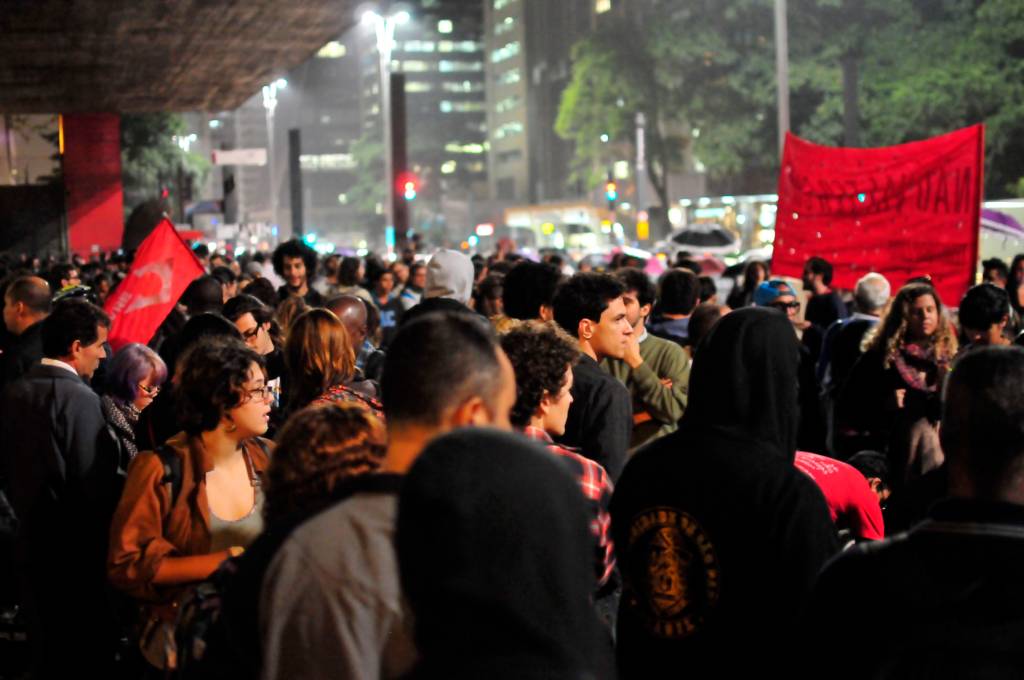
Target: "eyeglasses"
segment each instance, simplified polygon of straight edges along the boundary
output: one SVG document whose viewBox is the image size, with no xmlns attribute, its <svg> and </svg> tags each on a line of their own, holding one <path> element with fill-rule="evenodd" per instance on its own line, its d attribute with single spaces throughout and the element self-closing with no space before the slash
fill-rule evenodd
<svg viewBox="0 0 1024 680">
<path fill-rule="evenodd" d="M 254 339 L 258 334 L 260 329 L 260 325 L 256 325 L 256 326 L 242 333 L 243 339 L 247 341 Z"/>
<path fill-rule="evenodd" d="M 160 392 L 161 388 L 160 386 L 147 386 L 143 384 L 139 383 L 138 386 L 146 395 L 151 397 L 156 395 Z"/>
<path fill-rule="evenodd" d="M 250 400 L 257 399 L 262 400 L 266 400 L 273 397 L 273 390 L 270 386 L 266 385 L 261 387 L 248 390 L 247 394 Z"/>
<path fill-rule="evenodd" d="M 777 309 L 785 311 L 790 309 L 795 310 L 800 308 L 800 303 L 796 301 L 790 302 L 782 302 L 770 303 L 769 306 Z"/>
</svg>

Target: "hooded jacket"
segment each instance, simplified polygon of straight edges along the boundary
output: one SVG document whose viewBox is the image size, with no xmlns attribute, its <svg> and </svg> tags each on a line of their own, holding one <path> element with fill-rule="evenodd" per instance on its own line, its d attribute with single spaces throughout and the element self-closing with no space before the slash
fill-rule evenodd
<svg viewBox="0 0 1024 680">
<path fill-rule="evenodd" d="M 789 659 L 783 651 L 806 596 L 824 562 L 840 549 L 823 495 L 811 480 L 794 468 L 798 420 L 798 346 L 788 319 L 772 310 L 753 308 L 734 311 L 719 321 L 700 344 L 691 374 L 689 405 L 677 432 L 643 447 L 627 465 L 611 504 L 613 536 L 624 585 L 618 623 L 618 655 L 621 678 L 653 677 L 655 670 L 673 668 L 686 677 L 730 677 L 755 663 L 759 674 L 767 674 L 773 666 L 784 668 Z"/>
<path fill-rule="evenodd" d="M 400 497 L 397 542 L 402 585 L 414 614 L 420 662 L 412 677 L 456 679 L 464 678 L 578 680 L 608 677 L 609 665 L 602 656 L 597 618 L 589 599 L 594 587 L 591 537 L 588 531 L 588 514 L 577 483 L 552 454 L 516 435 L 480 429 L 465 429 L 439 438 L 427 448 L 407 475 Z"/>
</svg>

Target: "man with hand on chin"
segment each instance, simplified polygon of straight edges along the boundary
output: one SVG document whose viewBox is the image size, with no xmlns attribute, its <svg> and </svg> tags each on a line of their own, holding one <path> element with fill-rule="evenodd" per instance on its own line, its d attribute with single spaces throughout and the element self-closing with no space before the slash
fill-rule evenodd
<svg viewBox="0 0 1024 680">
<path fill-rule="evenodd" d="M 623 297 L 628 321 L 634 330 L 622 359 L 604 359 L 601 366 L 626 385 L 632 394 L 633 404 L 633 426 L 630 448 L 634 449 L 647 442 L 674 431 L 686 408 L 690 363 L 685 351 L 677 343 L 648 333 L 645 324 L 655 301 L 656 291 L 654 284 L 643 271 L 627 267 L 614 275 L 627 288 Z"/>
</svg>

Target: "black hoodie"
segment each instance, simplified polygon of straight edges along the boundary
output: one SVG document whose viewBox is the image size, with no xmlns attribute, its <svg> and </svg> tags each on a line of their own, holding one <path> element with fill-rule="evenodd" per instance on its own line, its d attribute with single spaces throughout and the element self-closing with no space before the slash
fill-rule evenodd
<svg viewBox="0 0 1024 680">
<path fill-rule="evenodd" d="M 397 540 L 402 585 L 414 614 L 420 662 L 414 678 L 541 680 L 589 680 L 608 677 L 610 654 L 601 650 L 599 624 L 589 599 L 594 587 L 592 544 L 586 509 L 576 481 L 552 454 L 516 435 L 483 429 L 465 429 L 436 439 L 424 452 L 407 475 L 400 497 Z"/>
<path fill-rule="evenodd" d="M 793 466 L 798 428 L 798 344 L 788 319 L 773 310 L 746 308 L 724 316 L 699 345 L 691 376 L 689 406 L 678 431 L 641 449 L 625 468 L 611 505 L 613 536 L 624 585 L 618 625 L 618 655 L 621 678 L 646 678 L 670 668 L 675 677 L 728 677 L 752 668 L 761 676 L 776 668 L 785 669 L 798 650 L 790 638 L 800 609 L 821 567 L 840 548 L 824 499 L 815 484 Z"/>
</svg>

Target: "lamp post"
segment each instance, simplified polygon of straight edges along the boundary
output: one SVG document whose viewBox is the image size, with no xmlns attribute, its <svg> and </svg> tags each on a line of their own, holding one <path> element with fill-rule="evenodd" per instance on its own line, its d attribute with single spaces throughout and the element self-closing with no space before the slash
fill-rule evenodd
<svg viewBox="0 0 1024 680">
<path fill-rule="evenodd" d="M 778 95 L 778 141 L 780 160 L 784 148 L 786 132 L 790 129 L 790 103 L 789 80 L 788 45 L 787 0 L 774 0 L 774 18 L 776 53 L 776 64 Z"/>
<path fill-rule="evenodd" d="M 400 11 L 393 15 L 383 16 L 372 10 L 362 14 L 362 21 L 374 28 L 379 61 L 382 126 L 384 139 L 385 173 L 387 192 L 385 199 L 385 214 L 386 232 L 394 230 L 395 223 L 394 206 L 395 182 L 393 162 L 393 142 L 391 128 L 390 65 L 396 25 L 408 23 L 410 17 L 408 12 Z M 390 240 L 387 248 L 391 250 Z"/>
<path fill-rule="evenodd" d="M 274 116 L 278 101 L 277 96 L 278 91 L 287 88 L 287 80 L 280 78 L 262 87 L 263 104 L 265 112 L 268 139 L 267 146 L 267 162 L 269 174 L 270 222 L 271 229 L 276 225 L 277 215 L 277 194 L 275 185 L 274 162 Z"/>
</svg>

